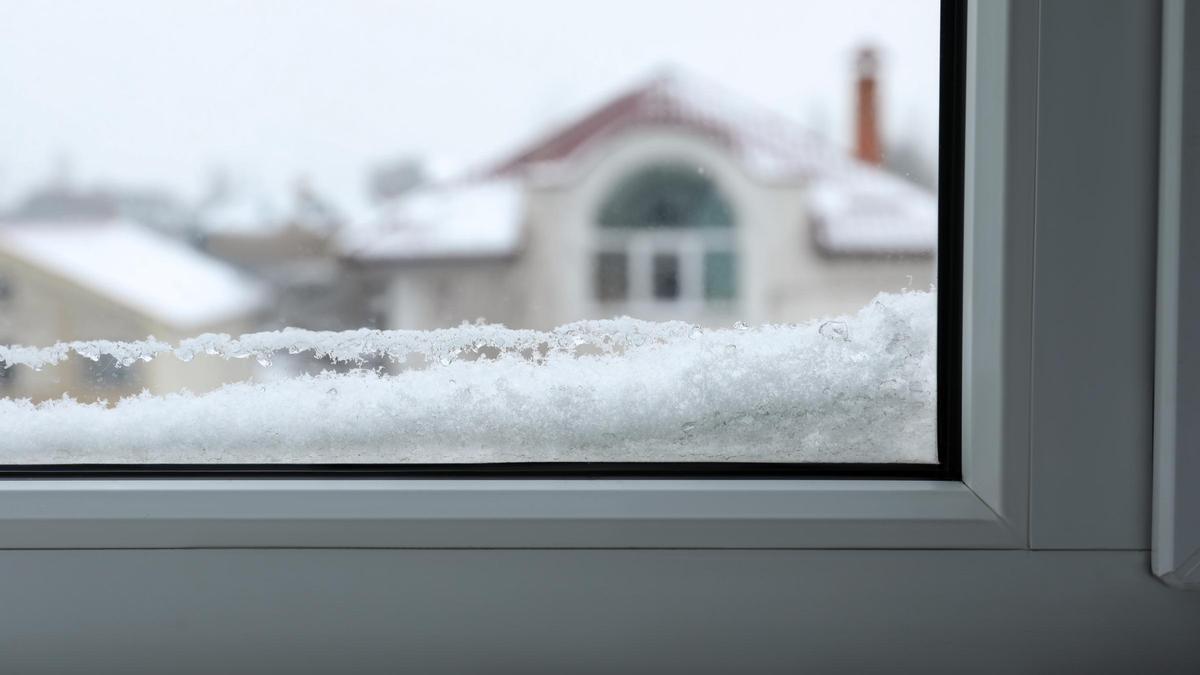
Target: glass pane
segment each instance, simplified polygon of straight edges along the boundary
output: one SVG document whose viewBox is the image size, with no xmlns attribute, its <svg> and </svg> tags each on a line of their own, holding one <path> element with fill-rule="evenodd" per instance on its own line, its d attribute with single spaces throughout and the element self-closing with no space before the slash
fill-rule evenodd
<svg viewBox="0 0 1200 675">
<path fill-rule="evenodd" d="M 736 273 L 736 258 L 733 253 L 725 251 L 711 251 L 704 254 L 704 266 L 705 298 L 712 300 L 730 300 L 736 297 L 737 282 Z"/>
<path fill-rule="evenodd" d="M 936 0 L 612 0 L 604 3 L 328 0 L 288 3 L 203 0 L 5 3 L 0 42 L 0 70 L 0 464 L 134 463 L 852 462 L 933 464 L 936 456 L 936 297 L 940 2 Z"/>
<path fill-rule="evenodd" d="M 642 169 L 623 179 L 602 207 L 598 220 L 600 226 L 636 228 L 675 227 L 730 227 L 733 223 L 733 212 L 715 184 L 706 177 L 702 168 L 674 165 L 661 165 Z"/>
<path fill-rule="evenodd" d="M 653 294 L 655 299 L 662 300 L 673 300 L 679 297 L 680 292 L 679 269 L 679 258 L 673 254 L 656 254 L 653 258 Z"/>
<path fill-rule="evenodd" d="M 122 364 L 113 354 L 99 354 L 95 361 L 85 360 L 81 363 L 84 371 L 85 386 L 90 388 L 95 395 L 113 397 L 128 396 L 137 392 L 139 363 Z"/>
<path fill-rule="evenodd" d="M 628 294 L 628 259 L 625 253 L 603 252 L 596 255 L 595 268 L 596 275 L 595 282 L 597 299 L 603 301 L 616 301 L 626 299 Z"/>
</svg>

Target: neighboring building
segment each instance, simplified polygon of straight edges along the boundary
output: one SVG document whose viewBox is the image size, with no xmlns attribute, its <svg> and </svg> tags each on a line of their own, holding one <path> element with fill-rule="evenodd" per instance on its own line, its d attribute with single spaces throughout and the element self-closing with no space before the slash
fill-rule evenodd
<svg viewBox="0 0 1200 675">
<path fill-rule="evenodd" d="M 529 285 L 538 281 L 519 257 L 526 206 L 520 183 L 514 180 L 485 180 L 420 188 L 382 206 L 379 227 L 343 232 L 340 241 L 350 264 L 346 272 L 382 291 L 382 311 L 389 327 L 420 328 L 439 327 L 482 318 L 515 326 L 526 325 L 525 306 L 535 298 L 538 291 Z"/>
<path fill-rule="evenodd" d="M 729 94 L 678 76 L 659 76 L 617 97 L 482 172 L 451 182 L 410 189 L 384 205 L 375 224 L 343 233 L 341 243 L 346 259 L 387 280 L 390 327 L 433 328 L 481 318 L 514 326 L 547 327 L 575 320 L 626 314 L 649 319 L 686 319 L 708 324 L 793 321 L 859 309 L 881 290 L 928 287 L 933 278 L 937 212 L 935 195 L 878 167 L 882 154 L 875 109 L 874 61 L 862 60 L 859 74 L 858 159 L 782 117 L 741 103 Z"/>
<path fill-rule="evenodd" d="M 254 329 L 270 298 L 265 288 L 229 266 L 147 226 L 121 219 L 75 220 L 0 222 L 0 344 L 50 345 L 62 341 L 98 339 L 139 340 L 151 336 L 169 342 L 207 332 L 243 333 Z M 40 400 L 68 393 L 81 400 L 100 396 L 111 400 L 146 389 L 158 393 L 186 388 L 199 392 L 229 381 L 245 379 L 254 371 L 248 361 L 213 359 L 209 363 L 189 365 L 170 357 L 119 369 L 108 357 L 95 362 L 73 356 L 69 361 L 37 374 L 21 366 L 5 370 L 0 395 Z"/>
<path fill-rule="evenodd" d="M 274 301 L 269 311 L 263 318 L 262 328 L 273 329 L 289 326 L 318 330 L 341 330 L 375 324 L 377 311 L 371 302 L 382 293 L 362 277 L 345 268 L 337 247 L 337 236 L 343 222 L 337 211 L 308 185 L 302 181 L 296 188 L 290 208 L 278 213 L 266 199 L 254 197 L 252 193 L 228 189 L 199 210 L 197 238 L 200 248 L 250 274 L 271 288 Z"/>
</svg>

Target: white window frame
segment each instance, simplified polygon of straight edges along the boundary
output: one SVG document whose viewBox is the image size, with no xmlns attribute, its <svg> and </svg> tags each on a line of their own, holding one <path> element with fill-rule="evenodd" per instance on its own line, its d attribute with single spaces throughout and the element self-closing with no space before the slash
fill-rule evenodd
<svg viewBox="0 0 1200 675">
<path fill-rule="evenodd" d="M 1008 2 L 973 2 L 969 9 L 966 204 L 966 268 L 964 312 L 963 481 L 695 480 L 0 480 L 0 548 L 362 547 L 413 548 L 1022 548 L 1027 546 L 1033 237 L 1033 187 L 1037 89 L 1036 54 L 1008 48 L 1014 37 L 1036 45 L 1037 17 L 1031 13 L 1011 13 Z"/>
</svg>

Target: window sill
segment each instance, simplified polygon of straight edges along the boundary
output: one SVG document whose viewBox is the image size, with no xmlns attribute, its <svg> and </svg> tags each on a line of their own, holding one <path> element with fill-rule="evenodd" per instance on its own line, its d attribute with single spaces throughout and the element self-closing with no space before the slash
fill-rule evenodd
<svg viewBox="0 0 1200 675">
<path fill-rule="evenodd" d="M 7 481 L 0 484 L 0 548 L 325 548 L 1016 548 L 1024 545 L 1022 537 L 964 483 L 928 481 L 494 480 L 301 481 L 215 480 L 174 481 L 99 480 L 93 481 Z"/>
</svg>

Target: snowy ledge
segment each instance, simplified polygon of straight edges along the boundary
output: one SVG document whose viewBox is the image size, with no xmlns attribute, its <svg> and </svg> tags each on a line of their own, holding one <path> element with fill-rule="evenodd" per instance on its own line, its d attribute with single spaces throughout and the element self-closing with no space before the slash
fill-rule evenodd
<svg viewBox="0 0 1200 675">
<path fill-rule="evenodd" d="M 139 395 L 109 406 L 64 399 L 38 403 L 0 398 L 0 463 L 428 463 L 560 461 L 935 462 L 936 298 L 935 293 L 883 294 L 853 316 L 801 324 L 704 330 L 682 322 L 650 323 L 629 319 L 583 322 L 544 332 L 475 325 L 436 331 L 355 331 L 327 333 L 291 330 L 242 336 L 204 335 L 173 346 L 158 341 L 65 343 L 49 347 L 0 347 L 0 361 L 38 368 L 64 360 L 72 350 L 90 359 L 106 353 L 127 364 L 169 354 L 186 361 L 199 354 L 266 360 L 280 350 L 354 362 L 381 355 L 400 363 L 411 363 L 413 353 L 425 356 L 425 366 L 388 373 L 369 370 L 301 376 L 268 383 L 234 383 L 205 394 Z"/>
</svg>

